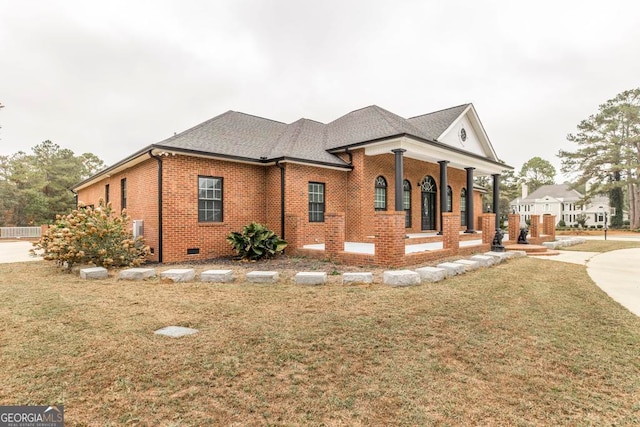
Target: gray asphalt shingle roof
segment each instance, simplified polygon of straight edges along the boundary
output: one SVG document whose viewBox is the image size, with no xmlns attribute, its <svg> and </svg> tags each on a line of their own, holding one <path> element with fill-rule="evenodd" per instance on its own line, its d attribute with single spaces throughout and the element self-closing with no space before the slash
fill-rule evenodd
<svg viewBox="0 0 640 427">
<path fill-rule="evenodd" d="M 406 134 L 434 141 L 464 110 L 469 104 L 460 106 L 425 115 L 407 119 L 374 105 L 353 111 L 327 124 L 307 119 L 301 119 L 289 124 L 234 111 L 229 111 L 158 143 L 154 147 L 181 150 L 255 160 L 275 160 L 284 158 L 295 159 L 344 167 L 348 166 L 346 162 L 327 151 L 333 149 L 383 138 Z"/>
<path fill-rule="evenodd" d="M 427 139 L 435 140 L 450 126 L 452 122 L 456 120 L 470 104 L 465 104 L 415 117 L 409 118 L 408 121 L 422 132 Z"/>
<path fill-rule="evenodd" d="M 522 201 L 534 201 L 543 198 L 547 196 L 558 199 L 562 199 L 565 201 L 577 201 L 582 199 L 582 195 L 577 190 L 573 189 L 572 190 L 568 184 L 555 184 L 551 185 L 544 185 L 540 187 L 523 199 L 519 199 Z"/>
</svg>

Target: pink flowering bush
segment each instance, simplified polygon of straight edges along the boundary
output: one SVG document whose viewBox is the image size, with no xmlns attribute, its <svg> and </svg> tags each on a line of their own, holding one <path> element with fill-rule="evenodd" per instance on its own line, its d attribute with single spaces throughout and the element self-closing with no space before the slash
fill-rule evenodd
<svg viewBox="0 0 640 427">
<path fill-rule="evenodd" d="M 55 224 L 48 229 L 34 245 L 31 253 L 38 253 L 46 260 L 55 262 L 58 266 L 68 269 L 77 264 L 86 264 L 107 267 L 139 266 L 144 262 L 149 252 L 149 248 L 141 237 L 133 239 L 132 232 L 128 230 L 129 217 L 124 209 L 120 215 L 114 215 L 111 204 L 105 204 L 101 199 L 98 208 L 80 206 L 67 215 L 57 215 Z"/>
</svg>

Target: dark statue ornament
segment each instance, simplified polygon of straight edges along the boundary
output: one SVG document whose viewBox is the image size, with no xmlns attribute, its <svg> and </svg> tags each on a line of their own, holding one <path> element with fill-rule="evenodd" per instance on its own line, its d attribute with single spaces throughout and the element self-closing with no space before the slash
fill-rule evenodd
<svg viewBox="0 0 640 427">
<path fill-rule="evenodd" d="M 527 240 L 528 230 L 526 227 L 522 227 L 520 230 L 520 232 L 517 241 L 518 244 L 529 244 L 529 242 Z"/>
<path fill-rule="evenodd" d="M 504 245 L 503 247 L 502 242 L 504 236 L 504 232 L 501 229 L 497 228 L 496 231 L 494 238 L 492 242 L 491 250 L 495 252 L 504 252 L 505 250 Z"/>
</svg>

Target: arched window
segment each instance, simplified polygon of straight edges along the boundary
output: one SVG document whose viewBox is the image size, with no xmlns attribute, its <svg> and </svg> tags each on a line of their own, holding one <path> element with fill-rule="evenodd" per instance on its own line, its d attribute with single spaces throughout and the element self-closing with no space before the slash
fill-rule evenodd
<svg viewBox="0 0 640 427">
<path fill-rule="evenodd" d="M 447 207 L 446 212 L 452 212 L 452 206 L 453 208 L 452 199 L 452 188 L 449 186 L 447 186 Z"/>
<path fill-rule="evenodd" d="M 387 183 L 386 179 L 382 176 L 378 176 L 375 181 L 375 198 L 374 205 L 376 211 L 382 211 L 387 209 Z"/>
<path fill-rule="evenodd" d="M 460 214 L 461 226 L 467 226 L 467 216 L 466 197 L 467 193 L 465 188 L 464 187 L 461 191 L 460 198 Z"/>
<path fill-rule="evenodd" d="M 411 183 L 407 180 L 403 180 L 403 208 L 405 212 L 405 228 L 411 228 Z"/>
</svg>

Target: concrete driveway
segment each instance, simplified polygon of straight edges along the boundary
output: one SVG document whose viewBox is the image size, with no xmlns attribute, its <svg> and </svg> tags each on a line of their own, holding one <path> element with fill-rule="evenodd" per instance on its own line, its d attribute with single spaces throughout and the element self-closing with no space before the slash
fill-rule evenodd
<svg viewBox="0 0 640 427">
<path fill-rule="evenodd" d="M 28 251 L 34 247 L 30 241 L 0 241 L 0 263 L 8 263 L 25 262 L 42 261 L 42 257 L 32 257 Z"/>
</svg>

